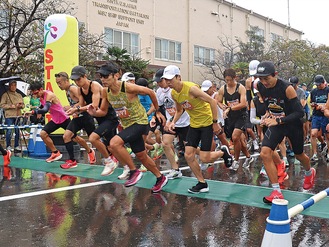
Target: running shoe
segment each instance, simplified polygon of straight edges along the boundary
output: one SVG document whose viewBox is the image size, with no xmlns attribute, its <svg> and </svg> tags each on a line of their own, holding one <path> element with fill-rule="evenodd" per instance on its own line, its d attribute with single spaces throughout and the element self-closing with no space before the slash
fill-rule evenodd
<svg viewBox="0 0 329 247">
<path fill-rule="evenodd" d="M 50 163 L 51 162 L 56 161 L 62 158 L 62 153 L 61 155 L 60 151 L 57 151 L 57 153 L 52 152 L 50 157 L 46 159 L 46 162 Z"/>
<path fill-rule="evenodd" d="M 153 156 L 153 160 L 156 160 L 161 158 L 164 152 L 164 150 L 162 146 L 161 146 L 159 147 L 158 147 L 156 151 L 155 151 Z"/>
<path fill-rule="evenodd" d="M 309 176 L 305 176 L 304 181 L 303 188 L 304 190 L 308 190 L 312 188 L 314 186 L 314 182 L 316 173 L 316 170 L 313 168 L 311 168 L 311 175 Z"/>
<path fill-rule="evenodd" d="M 77 167 L 77 162 L 75 159 L 74 161 L 70 160 L 66 160 L 66 161 L 65 163 L 60 165 L 61 168 L 64 169 L 68 169 Z"/>
<path fill-rule="evenodd" d="M 129 176 L 130 170 L 128 166 L 129 165 L 125 165 L 123 169 L 123 173 L 122 174 L 118 176 L 118 179 L 122 180 L 126 180 Z"/>
<path fill-rule="evenodd" d="M 245 161 L 242 166 L 244 168 L 249 168 L 250 164 L 254 161 L 254 159 L 251 155 L 250 157 L 245 159 Z"/>
<path fill-rule="evenodd" d="M 3 162 L 4 166 L 8 166 L 9 165 L 11 161 L 11 157 L 12 153 L 10 150 L 7 150 L 7 154 L 5 155 L 3 155 L 4 164 Z"/>
<path fill-rule="evenodd" d="M 143 173 L 138 170 L 136 170 L 133 172 L 130 171 L 130 174 L 128 180 L 124 183 L 125 187 L 129 187 L 134 185 L 142 178 L 143 174 Z"/>
<path fill-rule="evenodd" d="M 91 152 L 89 153 L 88 154 L 88 162 L 91 164 L 95 164 L 96 162 L 96 157 L 95 152 L 93 148 L 90 148 Z"/>
<path fill-rule="evenodd" d="M 208 184 L 206 182 L 204 183 L 198 182 L 196 185 L 191 188 L 188 189 L 188 192 L 196 194 L 201 193 L 208 192 L 209 190 Z"/>
<path fill-rule="evenodd" d="M 158 181 L 158 178 L 156 184 L 151 188 L 153 189 L 151 189 L 153 193 L 157 193 L 161 191 L 164 186 L 168 183 L 168 178 L 166 176 L 162 175 L 161 176 L 161 177 Z"/>
<path fill-rule="evenodd" d="M 316 153 L 314 154 L 313 155 L 310 160 L 313 162 L 318 161 L 318 157 Z"/>
<path fill-rule="evenodd" d="M 230 166 L 231 168 L 233 164 L 232 164 L 233 162 L 234 164 L 233 159 L 229 151 L 229 149 L 226 145 L 222 145 L 220 149 L 223 153 L 224 153 L 222 157 L 224 160 L 225 166 L 229 168 Z"/>
<path fill-rule="evenodd" d="M 237 171 L 239 167 L 239 161 L 234 160 L 231 166 L 229 167 L 227 167 L 231 170 Z"/>
<path fill-rule="evenodd" d="M 182 172 L 180 170 L 178 171 L 174 169 L 173 169 L 165 176 L 169 179 L 173 179 L 182 177 Z"/>
<path fill-rule="evenodd" d="M 278 176 L 278 182 L 281 186 L 284 181 L 289 179 L 289 176 L 287 172 L 285 172 L 280 176 Z"/>
<path fill-rule="evenodd" d="M 277 171 L 278 177 L 282 177 L 286 172 L 286 166 L 284 160 L 282 160 L 280 164 L 276 164 Z"/>
<path fill-rule="evenodd" d="M 272 204 L 273 199 L 284 199 L 284 197 L 282 193 L 277 190 L 273 190 L 269 196 L 263 197 L 263 202 L 268 204 Z"/>
<path fill-rule="evenodd" d="M 259 145 L 257 139 L 256 139 L 254 140 L 253 141 L 253 146 L 254 150 L 259 150 Z"/>
<path fill-rule="evenodd" d="M 103 161 L 104 166 L 105 166 L 101 174 L 101 176 L 107 176 L 112 174 L 117 167 L 118 166 L 118 162 L 115 161 L 110 157 L 106 158 L 104 158 Z"/>
</svg>

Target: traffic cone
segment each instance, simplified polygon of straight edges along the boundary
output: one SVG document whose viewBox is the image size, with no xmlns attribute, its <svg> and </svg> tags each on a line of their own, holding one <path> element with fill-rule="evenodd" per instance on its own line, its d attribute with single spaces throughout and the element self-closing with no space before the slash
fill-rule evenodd
<svg viewBox="0 0 329 247">
<path fill-rule="evenodd" d="M 36 130 L 38 129 L 34 128 L 31 127 L 30 129 L 30 133 L 28 143 L 28 148 L 27 152 L 30 153 L 34 153 L 35 144 L 36 134 Z"/>
<path fill-rule="evenodd" d="M 34 149 L 34 153 L 31 154 L 31 156 L 36 156 L 38 157 L 47 156 L 50 154 L 47 151 L 45 143 L 43 141 L 40 136 L 40 133 L 42 129 L 38 127 L 37 130 L 35 144 Z"/>
<path fill-rule="evenodd" d="M 264 234 L 262 243 L 261 247 L 278 247 L 276 246 L 285 247 L 292 247 L 292 239 L 290 231 L 290 219 L 288 215 L 288 201 L 283 199 L 273 199 L 272 204 L 269 217 L 266 219 L 267 221 L 266 229 Z"/>
</svg>

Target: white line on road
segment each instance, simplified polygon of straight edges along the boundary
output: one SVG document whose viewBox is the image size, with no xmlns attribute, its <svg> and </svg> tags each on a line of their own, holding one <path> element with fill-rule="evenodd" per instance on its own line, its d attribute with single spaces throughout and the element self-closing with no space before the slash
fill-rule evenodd
<svg viewBox="0 0 329 247">
<path fill-rule="evenodd" d="M 97 182 L 89 183 L 85 184 L 81 184 L 65 187 L 53 189 L 39 191 L 26 193 L 8 196 L 6 196 L 0 197 L 0 202 L 2 201 L 6 201 L 11 200 L 18 199 L 35 196 L 42 195 L 46 194 L 59 192 L 77 189 L 83 188 L 96 186 L 105 184 L 112 183 L 111 181 L 101 181 Z"/>
</svg>

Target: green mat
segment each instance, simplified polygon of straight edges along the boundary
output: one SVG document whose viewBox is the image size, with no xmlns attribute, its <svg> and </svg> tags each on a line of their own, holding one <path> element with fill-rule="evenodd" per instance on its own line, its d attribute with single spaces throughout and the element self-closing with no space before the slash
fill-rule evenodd
<svg viewBox="0 0 329 247">
<path fill-rule="evenodd" d="M 222 201 L 255 207 L 261 208 L 270 209 L 270 206 L 263 203 L 262 198 L 270 193 L 272 189 L 264 187 L 225 182 L 212 180 L 207 180 L 210 189 L 208 193 L 192 194 L 186 190 L 196 184 L 196 179 L 189 177 L 182 177 L 181 179 L 169 180 L 168 184 L 163 189 L 163 191 L 193 197 Z M 59 165 L 64 162 L 56 162 L 48 163 L 43 160 L 28 158 L 12 157 L 11 167 L 21 168 L 61 174 L 65 174 L 75 176 L 100 180 L 112 181 L 119 184 L 123 184 L 126 181 L 117 179 L 117 176 L 121 174 L 123 169 L 118 167 L 111 176 L 102 176 L 100 175 L 103 169 L 103 166 L 83 164 L 79 163 L 78 167 L 67 170 L 61 169 Z M 305 215 L 329 219 L 329 198 L 327 197 L 302 212 Z M 285 190 L 283 192 L 285 199 L 289 201 L 289 208 L 294 206 L 310 198 L 314 194 Z M 154 185 L 156 180 L 154 175 L 149 172 L 145 172 L 142 178 L 135 186 L 142 188 L 150 189 Z"/>
</svg>

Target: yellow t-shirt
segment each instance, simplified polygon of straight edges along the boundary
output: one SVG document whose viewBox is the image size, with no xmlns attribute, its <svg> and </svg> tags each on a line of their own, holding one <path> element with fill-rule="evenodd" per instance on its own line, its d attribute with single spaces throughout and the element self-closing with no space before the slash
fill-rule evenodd
<svg viewBox="0 0 329 247">
<path fill-rule="evenodd" d="M 183 87 L 181 91 L 179 93 L 173 89 L 172 92 L 172 97 L 186 110 L 190 117 L 190 126 L 194 128 L 206 127 L 213 124 L 213 118 L 211 109 L 209 103 L 206 102 L 198 98 L 193 97 L 189 93 L 191 87 L 194 86 L 200 87 L 199 85 L 192 82 L 184 81 L 183 82 Z"/>
</svg>

